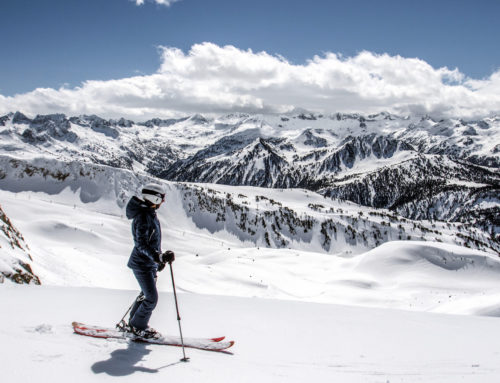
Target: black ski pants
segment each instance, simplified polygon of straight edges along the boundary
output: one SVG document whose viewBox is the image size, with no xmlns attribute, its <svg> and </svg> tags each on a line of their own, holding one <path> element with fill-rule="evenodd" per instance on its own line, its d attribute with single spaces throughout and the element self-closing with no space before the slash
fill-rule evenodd
<svg viewBox="0 0 500 383">
<path fill-rule="evenodd" d="M 132 270 L 144 295 L 144 300 L 136 301 L 131 311 L 130 316 L 129 324 L 142 331 L 148 327 L 148 323 L 153 311 L 157 304 L 158 300 L 158 292 L 156 286 L 156 270 L 152 271 L 146 271 Z"/>
</svg>

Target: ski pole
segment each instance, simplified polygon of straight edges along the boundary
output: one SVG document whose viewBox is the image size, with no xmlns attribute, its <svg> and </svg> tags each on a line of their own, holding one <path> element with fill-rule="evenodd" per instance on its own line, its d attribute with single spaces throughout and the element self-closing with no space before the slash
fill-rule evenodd
<svg viewBox="0 0 500 383">
<path fill-rule="evenodd" d="M 128 309 L 123 316 L 116 326 L 118 328 L 122 328 L 122 327 L 124 324 L 124 320 L 127 315 L 131 310 L 136 303 L 142 300 L 144 300 L 144 295 L 142 291 L 140 293 Z"/>
<path fill-rule="evenodd" d="M 178 305 L 174 278 L 172 264 L 171 262 L 169 263 L 170 269 L 172 282 L 174 295 L 178 323 L 181 341 L 183 353 L 183 357 L 180 361 L 186 362 L 190 361 L 188 357 L 186 357 L 184 344 L 181 326 L 180 320 L 181 322 Z"/>
<path fill-rule="evenodd" d="M 131 310 L 136 303 L 144 300 L 145 298 L 144 293 L 141 291 L 140 293 L 128 309 L 125 313 L 120 321 L 116 324 L 116 328 L 119 329 L 125 329 L 126 323 L 124 320 L 126 316 Z M 157 276 L 155 276 L 155 284 L 157 280 Z"/>
</svg>

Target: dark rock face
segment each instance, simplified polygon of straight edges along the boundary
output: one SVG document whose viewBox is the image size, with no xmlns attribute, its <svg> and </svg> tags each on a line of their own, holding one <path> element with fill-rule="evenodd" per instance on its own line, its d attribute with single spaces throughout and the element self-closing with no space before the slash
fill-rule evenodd
<svg viewBox="0 0 500 383">
<path fill-rule="evenodd" d="M 0 126 L 5 126 L 7 121 L 14 115 L 12 114 L 6 114 L 8 115 L 1 116 L 0 119 Z"/>
<path fill-rule="evenodd" d="M 326 139 L 316 136 L 312 130 L 310 129 L 306 129 L 302 135 L 304 140 L 302 144 L 316 148 L 320 148 L 328 146 L 328 143 Z"/>
<path fill-rule="evenodd" d="M 20 112 L 15 112 L 17 113 L 14 113 L 12 121 L 15 124 L 28 124 L 32 121 L 30 119 Z"/>
<path fill-rule="evenodd" d="M 78 138 L 76 134 L 70 130 L 71 126 L 70 121 L 62 114 L 54 114 L 52 115 L 37 115 L 34 119 L 29 122 L 29 127 L 22 134 L 23 139 L 27 142 L 32 144 L 45 142 L 54 139 L 62 141 L 75 142 Z"/>
<path fill-rule="evenodd" d="M 128 128 L 132 127 L 134 124 L 134 122 L 130 120 L 127 120 L 123 118 L 122 118 L 117 121 L 116 122 L 112 120 L 111 123 L 117 126 Z"/>
<path fill-rule="evenodd" d="M 167 170 L 154 175 L 170 180 L 196 182 L 212 182 L 235 185 L 247 185 L 271 187 L 303 187 L 313 180 L 320 183 L 330 176 L 340 172 L 345 168 L 351 168 L 358 162 L 372 156 L 376 158 L 390 158 L 398 151 L 410 151 L 414 150 L 412 146 L 396 139 L 373 135 L 358 137 L 348 137 L 336 148 L 323 149 L 326 145 L 326 139 L 315 139 L 311 131 L 305 131 L 301 138 L 303 143 L 311 144 L 318 149 L 303 157 L 296 156 L 291 163 L 283 152 L 294 151 L 294 147 L 283 139 L 274 139 L 258 137 L 258 131 L 254 130 L 227 137 L 200 151 L 193 156 L 175 163 Z"/>
<path fill-rule="evenodd" d="M 167 127 L 183 121 L 187 120 L 187 118 L 173 119 L 161 119 L 155 118 L 142 123 L 140 125 L 151 127 L 157 126 L 160 127 Z"/>
<path fill-rule="evenodd" d="M 452 221 L 473 224 L 488 232 L 494 231 L 494 240 L 499 241 L 499 220 L 494 217 L 498 215 L 498 207 L 485 205 L 480 202 L 485 201 L 500 202 L 500 175 L 472 164 L 447 161 L 445 157 L 437 157 L 429 158 L 422 155 L 402 164 L 395 165 L 360 177 L 347 177 L 324 184 L 320 192 L 330 197 L 344 199 L 367 206 L 389 209 L 411 219 L 416 219 Z"/>
</svg>

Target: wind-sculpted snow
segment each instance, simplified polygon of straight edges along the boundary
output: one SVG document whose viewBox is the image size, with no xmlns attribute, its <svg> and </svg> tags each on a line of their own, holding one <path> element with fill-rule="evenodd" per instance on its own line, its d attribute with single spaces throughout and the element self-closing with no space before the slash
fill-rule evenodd
<svg viewBox="0 0 500 383">
<path fill-rule="evenodd" d="M 137 176 L 130 172 L 115 168 L 78 162 L 63 162 L 52 159 L 39 158 L 29 161 L 16 159 L 6 156 L 0 156 L 0 167 L 2 171 L 0 175 L 0 189 L 17 193 L 25 191 L 45 193 L 51 195 L 59 194 L 67 188 L 76 193 L 83 204 L 103 200 L 107 200 L 114 205 L 121 207 L 127 202 L 128 190 L 135 190 L 148 177 L 142 176 Z"/>
<path fill-rule="evenodd" d="M 417 269 L 426 269 L 427 277 L 430 277 L 431 273 L 440 273 L 444 275 L 449 275 L 448 271 L 460 271 L 464 273 L 483 273 L 485 278 L 497 278 L 500 273 L 500 259 L 492 257 L 480 252 L 475 252 L 466 248 L 432 243 L 422 243 L 417 246 L 413 242 L 403 241 L 384 244 L 375 249 L 363 254 L 356 269 L 367 271 L 372 274 L 379 273 L 389 279 L 393 277 L 404 280 L 407 274 L 412 274 Z"/>
</svg>

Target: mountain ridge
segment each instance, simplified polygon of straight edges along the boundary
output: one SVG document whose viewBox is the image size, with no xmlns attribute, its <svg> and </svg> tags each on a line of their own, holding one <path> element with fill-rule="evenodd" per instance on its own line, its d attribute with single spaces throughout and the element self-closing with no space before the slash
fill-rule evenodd
<svg viewBox="0 0 500 383">
<path fill-rule="evenodd" d="M 214 183 L 279 188 L 302 188 L 317 192 L 327 197 L 351 201 L 368 207 L 389 209 L 408 218 L 427 220 L 441 220 L 475 225 L 491 235 L 491 240 L 500 242 L 500 118 L 492 117 L 471 121 L 456 119 L 434 119 L 430 117 L 402 117 L 385 113 L 363 116 L 359 114 L 316 114 L 302 110 L 284 115 L 260 115 L 234 114 L 211 118 L 198 115 L 169 120 L 153 119 L 139 123 L 124 119 L 106 120 L 96 116 L 67 117 L 61 114 L 41 115 L 31 119 L 19 112 L 0 117 L 0 151 L 14 158 L 26 159 L 44 157 L 99 164 L 126 169 L 173 181 Z"/>
</svg>

